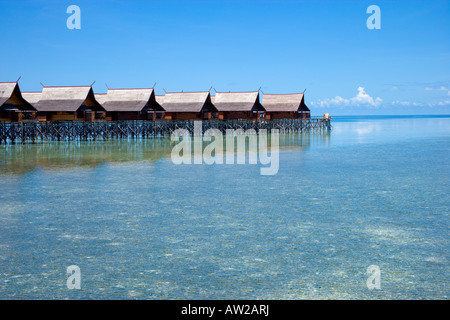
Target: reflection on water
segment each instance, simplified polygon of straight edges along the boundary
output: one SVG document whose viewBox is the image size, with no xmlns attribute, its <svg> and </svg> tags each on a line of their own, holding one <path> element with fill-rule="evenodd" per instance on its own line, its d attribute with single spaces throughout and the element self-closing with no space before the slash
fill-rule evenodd
<svg viewBox="0 0 450 320">
<path fill-rule="evenodd" d="M 275 176 L 261 176 L 256 165 L 174 165 L 170 160 L 172 142 L 168 139 L 22 145 L 0 146 L 0 299 L 11 299 L 330 299 L 448 299 L 450 282 L 449 261 L 449 238 L 450 118 L 366 118 L 357 120 L 335 119 L 331 134 L 281 135 L 279 169 Z M 81 290 L 67 290 L 66 268 L 70 265 L 79 265 L 82 276 Z M 381 271 L 381 290 L 368 290 L 366 269 L 369 265 L 378 265 Z"/>
<path fill-rule="evenodd" d="M 6 145 L 1 146 L 0 163 L 0 174 L 22 174 L 38 168 L 47 170 L 58 169 L 67 169 L 95 167 L 103 163 L 148 161 L 153 162 L 166 158 L 170 159 L 172 147 L 177 143 L 172 141 L 168 138 L 138 139 L 81 142 L 77 141 L 63 142 L 45 142 L 36 144 Z M 328 132 L 316 132 L 318 133 L 292 134 L 281 134 L 279 141 L 280 150 L 309 148 L 310 144 L 327 144 L 330 136 Z M 267 138 L 269 151 L 271 147 L 270 134 Z M 248 140 L 246 140 L 246 149 L 248 153 Z M 203 147 L 210 143 L 205 141 Z"/>
<path fill-rule="evenodd" d="M 389 143 L 422 138 L 441 136 L 447 136 L 450 132 L 449 120 L 450 116 L 356 116 L 352 117 L 346 116 L 335 117 L 333 124 L 333 135 L 334 141 L 340 145 L 350 143 Z"/>
<path fill-rule="evenodd" d="M 95 141 L 83 142 L 46 142 L 38 144 L 10 145 L 3 146 L 2 156 L 0 160 L 0 169 L 3 174 L 7 173 L 20 174 L 27 172 L 39 167 L 45 169 L 68 169 L 88 167 L 95 167 L 102 163 L 111 162 L 142 161 L 156 161 L 169 155 L 170 157 L 171 141 L 166 139 L 144 139 L 142 140 L 114 140 L 102 142 Z"/>
</svg>

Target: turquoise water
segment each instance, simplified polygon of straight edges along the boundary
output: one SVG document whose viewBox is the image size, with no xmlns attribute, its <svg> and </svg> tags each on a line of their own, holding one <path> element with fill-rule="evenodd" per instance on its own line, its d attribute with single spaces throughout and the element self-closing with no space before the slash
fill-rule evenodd
<svg viewBox="0 0 450 320">
<path fill-rule="evenodd" d="M 169 158 L 172 144 L 169 140 L 140 140 L 78 143 L 70 142 L 0 146 L 0 299 L 432 299 L 449 299 L 449 200 L 450 117 L 379 117 L 335 117 L 331 134 L 282 135 L 281 140 L 279 170 L 275 176 L 259 175 L 260 165 L 174 165 Z M 66 268 L 77 264 L 81 271 L 81 290 L 68 290 Z M 367 267 L 378 265 L 381 272 L 381 289 L 367 289 Z"/>
</svg>

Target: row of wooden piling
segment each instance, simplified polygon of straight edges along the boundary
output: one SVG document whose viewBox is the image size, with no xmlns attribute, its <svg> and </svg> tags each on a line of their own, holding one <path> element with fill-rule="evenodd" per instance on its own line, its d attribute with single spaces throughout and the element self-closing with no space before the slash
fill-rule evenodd
<svg viewBox="0 0 450 320">
<path fill-rule="evenodd" d="M 177 129 L 187 129 L 190 133 L 194 133 L 194 126 L 201 124 L 203 132 L 209 129 L 217 129 L 225 134 L 227 129 L 237 130 L 238 129 L 247 130 L 252 129 L 257 132 L 262 129 L 266 129 L 269 134 L 272 129 L 278 129 L 280 133 L 300 133 L 306 131 L 331 130 L 331 126 L 330 119 L 315 117 L 307 119 L 290 119 L 268 120 L 225 120 L 193 121 L 99 121 L 95 122 L 75 121 L 53 122 L 23 122 L 19 123 L 9 122 L 0 122 L 0 144 L 11 143 L 35 143 L 41 141 L 101 140 L 115 139 L 142 138 L 149 138 L 170 136 Z"/>
</svg>

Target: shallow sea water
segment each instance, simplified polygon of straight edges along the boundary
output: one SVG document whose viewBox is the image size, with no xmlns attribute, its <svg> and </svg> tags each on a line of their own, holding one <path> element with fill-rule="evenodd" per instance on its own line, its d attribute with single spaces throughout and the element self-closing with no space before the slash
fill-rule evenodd
<svg viewBox="0 0 450 320">
<path fill-rule="evenodd" d="M 173 165 L 170 156 L 172 144 L 168 139 L 95 142 L 56 142 L 31 145 L 0 145 L 0 299 L 449 299 L 449 239 L 450 117 L 426 117 L 335 117 L 332 133 L 281 135 L 279 172 L 273 176 L 260 176 L 261 165 Z M 66 267 L 77 264 L 81 270 L 81 290 L 68 290 Z M 368 290 L 366 283 L 369 265 L 378 265 L 381 272 L 381 289 Z"/>
</svg>

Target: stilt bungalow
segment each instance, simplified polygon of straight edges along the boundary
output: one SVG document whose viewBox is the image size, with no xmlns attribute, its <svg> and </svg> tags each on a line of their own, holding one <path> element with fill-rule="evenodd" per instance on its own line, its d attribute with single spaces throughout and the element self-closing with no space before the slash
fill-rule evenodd
<svg viewBox="0 0 450 320">
<path fill-rule="evenodd" d="M 259 99 L 259 91 L 254 91 L 252 92 L 216 92 L 213 102 L 218 111 L 217 118 L 222 119 L 260 119 L 264 117 L 265 110 Z"/>
<path fill-rule="evenodd" d="M 102 105 L 106 111 L 108 119 L 115 121 L 138 120 L 155 120 L 162 117 L 163 111 L 162 107 L 156 102 L 155 94 L 153 88 L 135 88 L 131 89 L 109 89 L 105 97 L 101 97 Z"/>
<path fill-rule="evenodd" d="M 263 104 L 266 111 L 266 119 L 306 119 L 310 118 L 310 109 L 305 105 L 304 100 L 304 93 L 296 93 L 294 94 L 263 94 Z"/>
<path fill-rule="evenodd" d="M 96 119 L 104 119 L 105 115 L 105 110 L 96 100 L 91 86 L 45 86 L 43 89 L 40 100 L 35 105 L 35 106 L 39 120 L 44 121 L 73 121 L 78 120 L 93 121 Z"/>
<path fill-rule="evenodd" d="M 210 120 L 212 116 L 217 110 L 211 102 L 210 91 L 205 91 L 203 92 L 176 92 L 166 93 L 163 99 L 162 107 L 165 112 L 165 120 Z"/>
<path fill-rule="evenodd" d="M 36 113 L 36 109 L 28 102 L 24 99 L 20 91 L 19 86 L 17 82 L 0 82 L 0 121 L 7 121 L 20 122 L 26 119 L 33 119 Z"/>
</svg>

